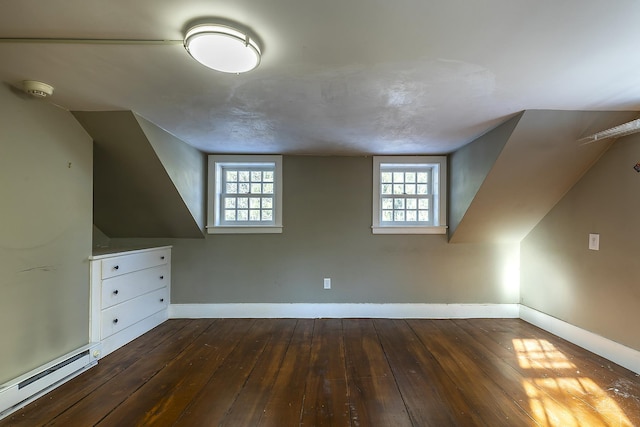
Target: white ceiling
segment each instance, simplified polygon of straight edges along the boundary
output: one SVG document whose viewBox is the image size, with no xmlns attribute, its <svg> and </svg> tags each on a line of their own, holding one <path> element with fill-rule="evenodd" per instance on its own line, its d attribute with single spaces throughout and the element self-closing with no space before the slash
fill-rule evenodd
<svg viewBox="0 0 640 427">
<path fill-rule="evenodd" d="M 0 37 L 117 38 L 182 39 L 187 22 L 204 17 L 223 17 L 249 26 L 262 39 L 263 57 L 259 68 L 244 75 L 227 75 L 210 70 L 192 60 L 181 45 L 138 46 L 0 43 L 0 80 L 15 87 L 24 79 L 38 79 L 56 87 L 51 101 L 69 110 L 131 110 L 204 152 L 324 154 L 418 154 L 448 153 L 469 142 L 523 109 L 595 110 L 640 110 L 640 3 L 636 0 L 465 0 L 258 0 L 171 0 L 49 0 L 21 0 L 0 2 Z"/>
</svg>

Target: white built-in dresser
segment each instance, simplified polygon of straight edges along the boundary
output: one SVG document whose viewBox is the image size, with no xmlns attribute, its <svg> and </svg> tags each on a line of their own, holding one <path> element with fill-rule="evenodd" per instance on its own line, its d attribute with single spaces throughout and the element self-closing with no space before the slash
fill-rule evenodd
<svg viewBox="0 0 640 427">
<path fill-rule="evenodd" d="M 91 270 L 91 292 L 90 337 L 91 342 L 100 342 L 102 347 L 100 357 L 107 355 L 168 319 L 168 310 L 170 299 L 171 267 L 171 246 L 165 246 L 146 249 L 107 253 L 95 254 L 90 258 Z"/>
</svg>

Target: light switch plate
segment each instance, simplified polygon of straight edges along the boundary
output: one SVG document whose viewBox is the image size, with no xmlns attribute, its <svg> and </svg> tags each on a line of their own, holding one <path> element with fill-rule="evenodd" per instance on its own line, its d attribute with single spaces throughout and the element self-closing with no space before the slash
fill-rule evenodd
<svg viewBox="0 0 640 427">
<path fill-rule="evenodd" d="M 589 249 L 592 250 L 599 250 L 599 234 L 589 234 Z"/>
</svg>

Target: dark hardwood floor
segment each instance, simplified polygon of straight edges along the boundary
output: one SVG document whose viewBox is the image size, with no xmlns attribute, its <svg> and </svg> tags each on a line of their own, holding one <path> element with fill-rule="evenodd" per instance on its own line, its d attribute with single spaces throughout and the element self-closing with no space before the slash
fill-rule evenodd
<svg viewBox="0 0 640 427">
<path fill-rule="evenodd" d="M 640 378 L 631 372 L 517 319 L 447 320 L 293 319 L 171 320 L 101 360 L 98 365 L 1 421 L 0 426 L 152 426 L 394 426 L 640 426 Z"/>
</svg>

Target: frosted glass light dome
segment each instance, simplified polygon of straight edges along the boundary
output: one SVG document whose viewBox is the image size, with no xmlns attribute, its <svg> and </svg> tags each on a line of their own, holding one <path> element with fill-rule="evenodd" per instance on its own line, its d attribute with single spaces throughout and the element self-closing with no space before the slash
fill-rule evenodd
<svg viewBox="0 0 640 427">
<path fill-rule="evenodd" d="M 185 35 L 184 44 L 185 48 L 192 57 L 202 64 L 209 68 L 226 73 L 244 73 L 252 70 L 259 65 L 261 57 L 261 50 L 257 43 L 246 34 L 240 31 L 225 25 L 215 24 L 201 24 L 190 28 Z"/>
</svg>

